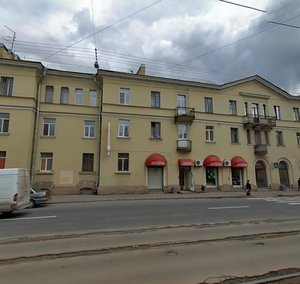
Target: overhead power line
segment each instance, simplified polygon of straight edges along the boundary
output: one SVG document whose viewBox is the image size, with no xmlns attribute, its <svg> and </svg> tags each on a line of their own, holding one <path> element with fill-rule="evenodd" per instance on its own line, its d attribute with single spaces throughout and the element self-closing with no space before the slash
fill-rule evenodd
<svg viewBox="0 0 300 284">
<path fill-rule="evenodd" d="M 268 22 L 273 24 L 280 25 L 284 26 L 289 27 L 300 29 L 300 26 L 285 24 L 286 23 L 281 23 L 273 21 L 268 21 Z"/>
<path fill-rule="evenodd" d="M 75 45 L 93 36 L 95 36 L 95 34 L 102 32 L 105 30 L 110 28 L 115 25 L 127 20 L 128 19 L 133 16 L 159 3 L 160 2 L 162 2 L 162 0 L 159 0 L 155 2 L 133 13 L 111 24 L 97 31 L 92 33 L 85 37 L 79 40 L 74 43 L 69 45 L 64 48 L 63 48 L 52 54 L 51 54 L 41 60 L 45 60 Z"/>
<path fill-rule="evenodd" d="M 266 13 L 268 12 L 264 10 L 263 10 L 250 6 L 248 6 L 244 5 L 229 1 L 223 0 L 219 0 L 217 1 L 223 2 L 225 3 L 234 5 L 245 8 L 250 9 L 261 12 Z"/>
</svg>

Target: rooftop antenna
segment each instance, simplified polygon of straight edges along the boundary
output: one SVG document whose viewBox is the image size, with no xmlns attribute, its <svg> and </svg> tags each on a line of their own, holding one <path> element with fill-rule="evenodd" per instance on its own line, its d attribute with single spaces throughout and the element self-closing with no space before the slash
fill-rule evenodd
<svg viewBox="0 0 300 284">
<path fill-rule="evenodd" d="M 6 28 L 13 33 L 13 36 L 11 48 L 11 52 L 13 52 L 14 43 L 16 38 L 16 32 L 9 28 L 8 26 L 4 25 L 5 29 Z"/>
<path fill-rule="evenodd" d="M 96 42 L 96 37 L 95 33 L 96 34 L 95 30 L 94 17 L 93 4 L 93 0 L 91 0 L 91 7 L 92 15 L 93 31 L 94 38 L 95 54 L 95 60 L 94 67 L 97 69 L 99 69 L 98 57 L 97 53 Z"/>
</svg>

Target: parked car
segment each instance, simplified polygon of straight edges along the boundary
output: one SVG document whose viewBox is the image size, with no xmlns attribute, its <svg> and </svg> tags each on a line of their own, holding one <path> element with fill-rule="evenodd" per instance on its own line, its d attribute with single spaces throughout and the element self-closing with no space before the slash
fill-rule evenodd
<svg viewBox="0 0 300 284">
<path fill-rule="evenodd" d="M 50 191 L 48 190 L 39 190 L 31 188 L 30 193 L 30 204 L 29 208 L 32 208 L 40 206 L 40 205 L 48 202 L 51 198 Z"/>
</svg>

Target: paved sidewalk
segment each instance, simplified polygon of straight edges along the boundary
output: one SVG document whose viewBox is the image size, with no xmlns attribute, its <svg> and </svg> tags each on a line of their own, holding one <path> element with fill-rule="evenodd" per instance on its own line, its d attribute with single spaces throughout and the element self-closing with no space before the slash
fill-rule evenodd
<svg viewBox="0 0 300 284">
<path fill-rule="evenodd" d="M 210 198 L 247 198 L 247 197 L 244 191 L 240 191 L 222 192 L 219 191 L 215 192 L 203 192 L 197 193 L 191 192 L 185 191 L 187 192 L 169 193 L 157 193 L 135 194 L 129 194 L 107 195 L 86 195 L 82 194 L 80 195 L 53 195 L 50 203 L 70 203 L 93 202 L 117 201 L 140 200 L 149 200 L 172 199 L 187 199 Z M 277 197 L 300 197 L 300 191 L 294 190 L 277 191 L 265 190 L 253 190 L 250 197 L 258 198 Z"/>
</svg>

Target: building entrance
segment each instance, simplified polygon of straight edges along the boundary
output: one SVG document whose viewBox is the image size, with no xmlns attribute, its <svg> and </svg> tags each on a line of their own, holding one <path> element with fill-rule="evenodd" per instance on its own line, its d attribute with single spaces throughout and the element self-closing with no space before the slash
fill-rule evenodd
<svg viewBox="0 0 300 284">
<path fill-rule="evenodd" d="M 262 187 L 268 187 L 267 177 L 266 173 L 266 169 L 265 165 L 262 161 L 258 161 L 255 166 L 256 182 L 257 187 L 261 188 Z"/>
</svg>

